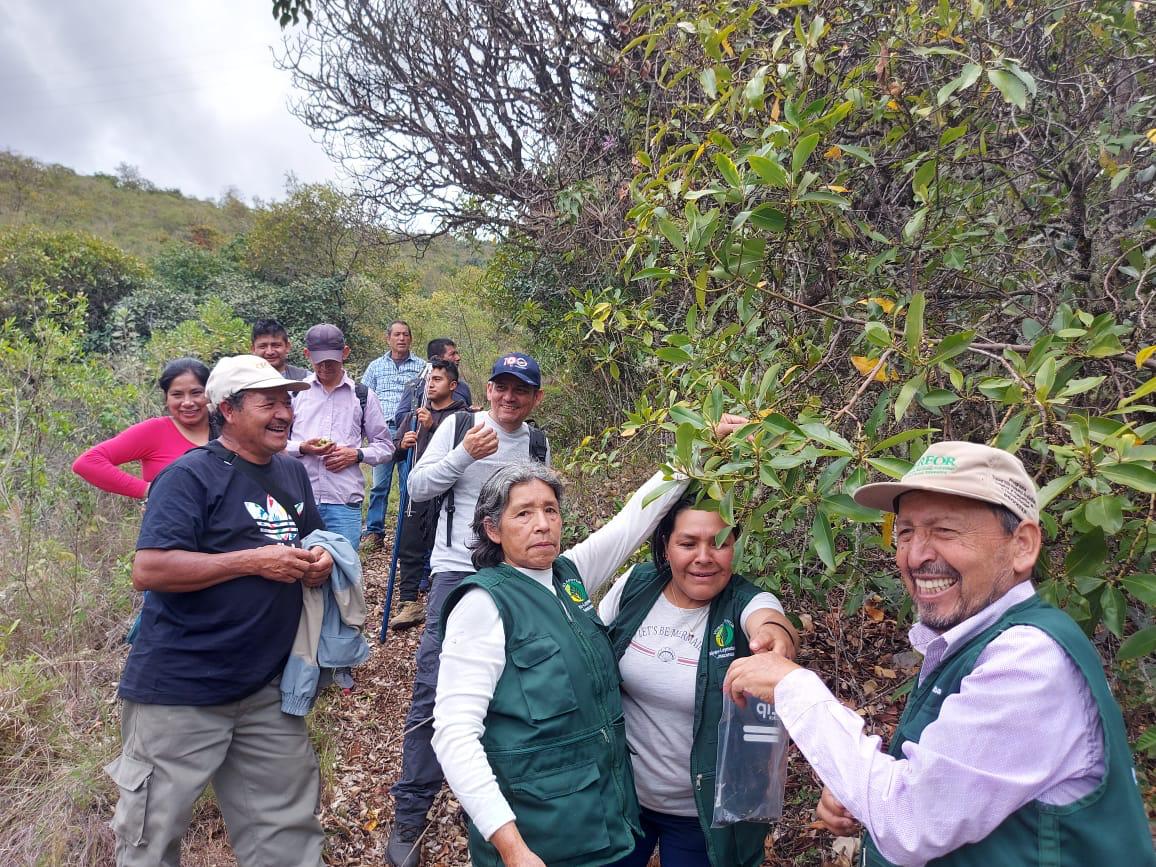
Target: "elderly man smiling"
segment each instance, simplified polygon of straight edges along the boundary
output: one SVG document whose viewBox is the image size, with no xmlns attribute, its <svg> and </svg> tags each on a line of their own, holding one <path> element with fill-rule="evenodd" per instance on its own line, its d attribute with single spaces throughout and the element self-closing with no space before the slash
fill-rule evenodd
<svg viewBox="0 0 1156 867">
<path fill-rule="evenodd" d="M 1008 453 L 982 445 L 948 441 L 931 446 L 900 482 L 865 485 L 853 494 L 859 504 L 895 512 L 896 563 L 919 616 L 909 638 L 925 660 L 887 755 L 881 752 L 879 738 L 864 735 L 862 719 L 833 697 L 816 675 L 771 652 L 735 661 L 723 688 L 739 702 L 745 692 L 772 701 L 792 737 L 826 785 L 817 812 L 834 832 L 848 835 L 860 821 L 865 826 L 864 865 L 1130 865 L 1156 865 L 1121 715 L 1110 693 L 1096 651 L 1069 616 L 1039 600 L 1030 581 L 1041 546 L 1037 491 L 1021 462 Z"/>
</svg>

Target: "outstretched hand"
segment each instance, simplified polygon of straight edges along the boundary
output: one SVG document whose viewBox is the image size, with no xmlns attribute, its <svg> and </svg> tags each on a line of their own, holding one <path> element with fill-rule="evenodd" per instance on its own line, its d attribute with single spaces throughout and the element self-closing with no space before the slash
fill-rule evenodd
<svg viewBox="0 0 1156 867">
<path fill-rule="evenodd" d="M 743 426 L 750 423 L 750 419 L 736 414 L 724 413 L 719 421 L 714 427 L 714 433 L 720 437 L 726 437 Z"/>
<path fill-rule="evenodd" d="M 740 707 L 746 707 L 746 692 L 765 701 L 773 702 L 775 688 L 786 676 L 800 667 L 779 653 L 770 650 L 763 653 L 738 659 L 731 663 L 727 671 L 722 690 Z"/>
</svg>

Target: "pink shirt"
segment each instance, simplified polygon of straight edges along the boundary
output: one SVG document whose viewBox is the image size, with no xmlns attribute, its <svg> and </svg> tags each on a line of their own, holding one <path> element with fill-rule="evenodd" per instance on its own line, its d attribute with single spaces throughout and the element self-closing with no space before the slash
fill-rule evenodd
<svg viewBox="0 0 1156 867">
<path fill-rule="evenodd" d="M 959 693 L 944 700 L 939 717 L 925 728 L 918 742 L 904 743 L 900 760 L 882 752 L 880 738 L 863 734 L 863 720 L 834 697 L 815 674 L 802 668 L 786 676 L 775 690 L 776 711 L 805 757 L 840 802 L 868 829 L 885 859 L 903 867 L 916 867 L 989 835 L 1008 815 L 1034 799 L 1055 805 L 1068 804 L 1093 790 L 1105 773 L 1102 731 L 1097 708 L 1083 675 L 1064 650 L 1043 631 L 1027 626 L 1015 626 L 1000 634 L 981 652 L 972 671 L 962 681 Z M 975 616 L 941 634 L 917 623 L 909 633 L 914 648 L 924 654 L 921 682 L 961 645 L 997 620 L 1008 608 L 1034 595 L 1030 582 L 1022 582 Z"/>
<path fill-rule="evenodd" d="M 149 483 L 166 467 L 186 452 L 196 447 L 195 443 L 186 438 L 170 416 L 163 416 L 149 419 L 131 426 L 114 437 L 94 446 L 79 456 L 72 465 L 72 470 L 92 485 L 108 492 L 139 499 L 145 498 Z M 120 469 L 120 465 L 137 461 L 141 463 L 141 478 Z"/>
</svg>

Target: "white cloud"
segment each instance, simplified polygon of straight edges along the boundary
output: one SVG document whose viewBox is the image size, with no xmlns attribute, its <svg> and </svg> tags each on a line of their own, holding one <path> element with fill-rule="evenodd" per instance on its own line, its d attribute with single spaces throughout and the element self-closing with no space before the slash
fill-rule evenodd
<svg viewBox="0 0 1156 867">
<path fill-rule="evenodd" d="M 137 165 L 142 175 L 161 187 L 178 187 L 186 194 L 215 199 L 230 186 L 267 200 L 283 196 L 285 174 L 290 171 L 303 181 L 338 180 L 338 171 L 304 125 L 290 114 L 291 76 L 276 69 L 271 49 L 282 39 L 268 0 L 198 0 L 192 3 L 146 2 L 135 0 L 7 0 L 0 41 L 0 146 L 47 163 L 61 163 L 82 173 L 111 172 L 121 162 Z"/>
</svg>

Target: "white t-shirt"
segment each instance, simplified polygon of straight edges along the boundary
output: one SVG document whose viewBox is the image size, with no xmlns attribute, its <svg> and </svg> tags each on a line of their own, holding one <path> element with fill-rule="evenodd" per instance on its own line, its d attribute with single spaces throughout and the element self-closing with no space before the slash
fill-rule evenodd
<svg viewBox="0 0 1156 867">
<path fill-rule="evenodd" d="M 692 743 L 697 671 L 703 638 L 708 626 L 709 605 L 688 609 L 679 608 L 661 594 L 637 630 L 620 661 L 623 707 L 639 802 L 646 808 L 662 813 L 681 816 L 697 816 L 690 774 L 690 755 Z M 603 622 L 610 626 L 617 616 L 621 598 L 630 570 L 617 580 L 597 609 Z M 762 591 L 744 609 L 740 618 L 744 632 L 749 636 L 747 621 L 759 609 L 783 610 L 775 595 Z"/>
</svg>

